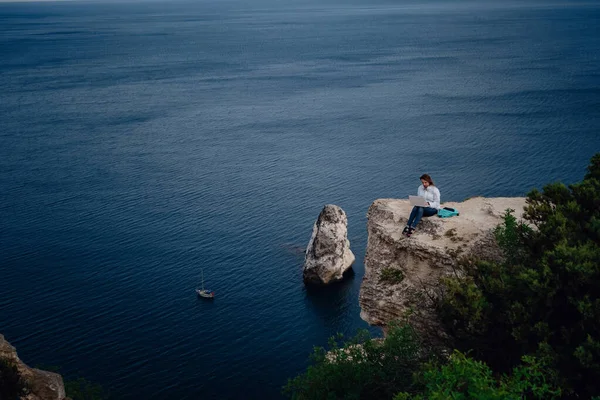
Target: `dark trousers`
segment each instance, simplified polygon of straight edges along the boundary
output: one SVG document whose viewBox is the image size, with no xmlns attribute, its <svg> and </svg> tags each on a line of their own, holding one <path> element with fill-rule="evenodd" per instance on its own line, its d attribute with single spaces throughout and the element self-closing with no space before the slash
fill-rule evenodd
<svg viewBox="0 0 600 400">
<path fill-rule="evenodd" d="M 428 217 L 437 214 L 437 209 L 430 207 L 419 207 L 415 206 L 411 212 L 407 225 L 415 228 L 422 218 L 423 217 Z"/>
</svg>

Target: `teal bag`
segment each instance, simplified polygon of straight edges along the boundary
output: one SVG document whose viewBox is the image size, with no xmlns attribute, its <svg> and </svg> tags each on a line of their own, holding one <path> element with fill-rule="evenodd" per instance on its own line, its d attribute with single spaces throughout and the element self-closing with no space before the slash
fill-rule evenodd
<svg viewBox="0 0 600 400">
<path fill-rule="evenodd" d="M 438 214 L 437 212 L 438 217 L 443 218 L 447 218 L 455 216 L 458 216 L 459 214 L 458 210 L 449 207 L 445 207 L 443 208 L 438 210 Z"/>
</svg>

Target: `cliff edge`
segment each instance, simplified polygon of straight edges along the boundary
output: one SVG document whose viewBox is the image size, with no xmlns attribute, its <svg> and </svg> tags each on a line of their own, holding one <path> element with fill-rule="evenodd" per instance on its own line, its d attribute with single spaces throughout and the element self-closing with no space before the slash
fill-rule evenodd
<svg viewBox="0 0 600 400">
<path fill-rule="evenodd" d="M 437 319 L 433 303 L 441 277 L 454 273 L 458 257 L 471 255 L 483 259 L 498 259 L 502 256 L 494 238 L 493 229 L 502 222 L 502 217 L 506 209 L 513 209 L 516 218 L 521 219 L 526 198 L 491 198 L 475 197 L 460 203 L 448 202 L 441 206 L 455 208 L 460 212 L 459 216 L 448 218 L 431 217 L 423 219 L 412 236 L 408 238 L 401 234 L 412 208 L 407 200 L 389 199 L 378 199 L 371 205 L 367 214 L 368 241 L 365 259 L 365 273 L 360 291 L 359 301 L 361 309 L 361 318 L 370 324 L 385 327 L 392 321 L 407 316 L 426 341 L 438 342 L 446 337 Z"/>
<path fill-rule="evenodd" d="M 29 389 L 27 394 L 20 398 L 24 400 L 67 400 L 62 376 L 58 374 L 29 367 L 20 360 L 14 347 L 10 343 L 5 340 L 4 336 L 0 334 L 0 359 L 8 360 L 16 365 L 19 372 L 27 383 Z"/>
</svg>

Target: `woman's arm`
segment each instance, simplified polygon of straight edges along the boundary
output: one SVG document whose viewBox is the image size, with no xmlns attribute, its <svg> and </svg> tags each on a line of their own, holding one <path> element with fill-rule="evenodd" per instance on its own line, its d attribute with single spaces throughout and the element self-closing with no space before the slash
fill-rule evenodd
<svg viewBox="0 0 600 400">
<path fill-rule="evenodd" d="M 433 201 L 429 201 L 429 206 L 433 208 L 439 209 L 440 207 L 440 203 L 441 199 L 440 198 L 440 194 L 439 189 L 436 188 L 438 187 L 433 187 L 432 190 L 433 197 Z"/>
</svg>

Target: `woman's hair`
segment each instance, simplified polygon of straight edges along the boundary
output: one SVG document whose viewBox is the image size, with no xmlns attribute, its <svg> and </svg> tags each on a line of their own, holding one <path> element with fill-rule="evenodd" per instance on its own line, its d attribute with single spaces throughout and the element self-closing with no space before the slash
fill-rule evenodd
<svg viewBox="0 0 600 400">
<path fill-rule="evenodd" d="M 430 185 L 435 186 L 435 185 L 431 177 L 427 174 L 424 174 L 418 179 L 427 181 Z"/>
</svg>

